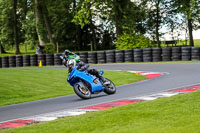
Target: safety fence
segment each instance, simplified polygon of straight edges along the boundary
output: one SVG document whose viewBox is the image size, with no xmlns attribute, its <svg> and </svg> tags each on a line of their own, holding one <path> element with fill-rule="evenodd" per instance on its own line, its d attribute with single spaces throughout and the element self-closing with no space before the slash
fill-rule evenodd
<svg viewBox="0 0 200 133">
<path fill-rule="evenodd" d="M 110 50 L 106 51 L 88 52 L 83 52 L 77 53 L 80 57 L 83 62 L 91 64 L 112 63 L 134 62 L 148 62 L 169 61 L 199 61 L 200 59 L 200 47 L 166 47 L 164 48 L 146 48 L 142 49 L 124 50 Z M 32 55 L 14 56 L 0 57 L 0 68 L 15 67 L 35 66 L 39 66 L 40 63 L 44 66 L 58 65 L 62 65 L 62 62 L 59 57 L 59 56 L 63 54 L 42 54 L 38 55 Z"/>
</svg>

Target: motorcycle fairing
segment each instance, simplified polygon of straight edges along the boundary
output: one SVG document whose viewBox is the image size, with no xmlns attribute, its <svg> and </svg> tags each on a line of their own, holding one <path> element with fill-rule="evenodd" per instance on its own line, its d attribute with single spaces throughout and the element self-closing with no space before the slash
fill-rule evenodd
<svg viewBox="0 0 200 133">
<path fill-rule="evenodd" d="M 92 91 L 91 89 L 92 93 L 97 92 L 95 91 L 100 91 L 104 89 L 102 86 L 103 85 L 99 82 L 95 83 L 93 82 L 96 78 L 96 77 L 91 75 L 85 71 L 82 72 L 77 70 L 77 66 L 75 66 L 69 75 L 67 81 L 71 84 L 69 85 L 74 86 L 74 84 L 78 84 L 78 81 L 76 80 L 81 79 L 89 83 L 92 89 Z"/>
</svg>

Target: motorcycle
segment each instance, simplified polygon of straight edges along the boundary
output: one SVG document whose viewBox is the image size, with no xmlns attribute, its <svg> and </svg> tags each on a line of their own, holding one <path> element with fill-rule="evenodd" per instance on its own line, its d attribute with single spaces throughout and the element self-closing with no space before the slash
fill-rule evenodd
<svg viewBox="0 0 200 133">
<path fill-rule="evenodd" d="M 91 98 L 92 93 L 93 94 L 97 94 L 103 91 L 108 95 L 113 94 L 116 92 L 116 87 L 112 81 L 106 78 L 105 78 L 108 83 L 109 84 L 103 85 L 103 84 L 101 80 L 95 76 L 94 76 L 90 74 L 85 70 L 86 71 L 81 71 L 77 70 L 77 66 L 74 66 L 71 71 L 67 79 L 68 83 L 74 88 L 74 92 L 81 98 L 83 99 L 87 99 Z M 100 74 L 103 75 L 104 71 L 99 71 Z"/>
</svg>

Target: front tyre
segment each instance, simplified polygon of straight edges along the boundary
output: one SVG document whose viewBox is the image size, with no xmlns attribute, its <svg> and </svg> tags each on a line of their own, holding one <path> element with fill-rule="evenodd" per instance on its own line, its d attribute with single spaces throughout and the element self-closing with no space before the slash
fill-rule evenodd
<svg viewBox="0 0 200 133">
<path fill-rule="evenodd" d="M 91 98 L 91 92 L 88 88 L 88 87 L 80 85 L 81 84 L 75 84 L 74 87 L 74 91 L 79 97 L 83 99 L 87 99 Z"/>
<path fill-rule="evenodd" d="M 106 84 L 104 91 L 106 94 L 111 95 L 109 94 L 114 94 L 116 91 L 116 87 L 112 81 L 108 79 L 105 79 L 111 83 L 107 85 Z"/>
</svg>

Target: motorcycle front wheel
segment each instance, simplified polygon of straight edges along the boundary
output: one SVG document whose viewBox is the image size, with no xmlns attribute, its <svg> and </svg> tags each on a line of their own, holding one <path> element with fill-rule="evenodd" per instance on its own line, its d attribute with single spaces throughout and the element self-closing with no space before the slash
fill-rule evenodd
<svg viewBox="0 0 200 133">
<path fill-rule="evenodd" d="M 88 87 L 77 84 L 75 84 L 74 87 L 74 91 L 79 97 L 83 99 L 87 99 L 91 98 L 91 92 L 88 88 Z"/>
<path fill-rule="evenodd" d="M 116 91 L 116 87 L 112 81 L 108 79 L 105 79 L 111 83 L 107 85 L 106 84 L 104 91 L 106 94 L 111 95 L 109 94 L 114 94 Z"/>
</svg>

